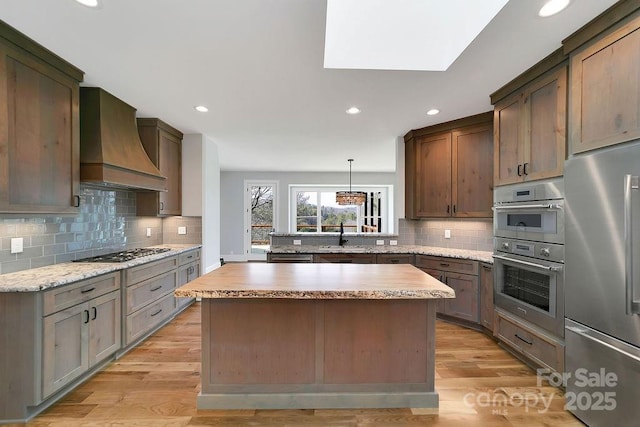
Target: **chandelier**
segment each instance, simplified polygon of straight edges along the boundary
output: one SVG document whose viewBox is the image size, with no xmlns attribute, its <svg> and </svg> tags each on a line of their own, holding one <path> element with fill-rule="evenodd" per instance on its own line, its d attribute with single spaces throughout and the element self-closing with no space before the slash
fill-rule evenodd
<svg viewBox="0 0 640 427">
<path fill-rule="evenodd" d="M 367 194 L 361 191 L 352 191 L 351 186 L 351 169 L 352 163 L 354 159 L 348 159 L 349 165 L 349 191 L 341 191 L 336 193 L 336 202 L 340 205 L 361 205 L 365 202 Z"/>
</svg>

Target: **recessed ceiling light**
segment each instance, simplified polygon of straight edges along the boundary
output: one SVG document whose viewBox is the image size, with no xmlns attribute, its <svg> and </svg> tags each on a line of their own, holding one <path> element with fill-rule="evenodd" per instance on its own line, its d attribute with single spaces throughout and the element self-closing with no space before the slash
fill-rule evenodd
<svg viewBox="0 0 640 427">
<path fill-rule="evenodd" d="M 542 7 L 537 14 L 541 17 L 548 17 L 558 13 L 564 9 L 570 4 L 570 0 L 548 0 Z"/>
<path fill-rule="evenodd" d="M 345 111 L 347 112 L 345 113 L 353 115 L 356 114 L 358 114 L 362 111 L 359 108 L 355 107 L 351 107 Z"/>
<path fill-rule="evenodd" d="M 93 8 L 97 8 L 100 4 L 100 1 L 98 0 L 77 0 L 75 1 L 85 6 Z"/>
<path fill-rule="evenodd" d="M 206 106 L 200 105 L 196 106 L 195 105 L 194 109 L 199 112 L 203 112 L 204 113 L 209 111 L 209 110 Z"/>
<path fill-rule="evenodd" d="M 429 109 L 431 110 L 427 111 L 427 115 L 434 115 L 439 114 L 440 110 L 436 109 Z"/>
</svg>

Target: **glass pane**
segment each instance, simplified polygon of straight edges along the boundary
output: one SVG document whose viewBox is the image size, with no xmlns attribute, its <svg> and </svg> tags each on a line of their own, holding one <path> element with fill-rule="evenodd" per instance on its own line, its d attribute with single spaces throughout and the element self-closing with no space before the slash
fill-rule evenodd
<svg viewBox="0 0 640 427">
<path fill-rule="evenodd" d="M 336 202 L 336 192 L 321 192 L 321 219 L 322 231 L 329 232 L 340 232 L 340 223 L 343 223 L 345 232 L 358 232 L 357 226 L 358 206 L 350 206 L 338 205 Z"/>
<path fill-rule="evenodd" d="M 269 186 L 251 186 L 251 254 L 258 254 L 265 253 L 269 248 L 269 233 L 273 230 L 274 210 L 273 187 Z"/>
<path fill-rule="evenodd" d="M 542 214 L 507 214 L 507 226 L 519 226 L 540 228 L 542 225 Z"/>
<path fill-rule="evenodd" d="M 297 232 L 317 232 L 317 192 L 296 192 L 296 216 Z"/>
<path fill-rule="evenodd" d="M 504 265 L 504 278 L 503 293 L 531 305 L 539 308 L 548 312 L 550 307 L 550 296 L 551 276 L 530 271 L 515 267 Z"/>
</svg>

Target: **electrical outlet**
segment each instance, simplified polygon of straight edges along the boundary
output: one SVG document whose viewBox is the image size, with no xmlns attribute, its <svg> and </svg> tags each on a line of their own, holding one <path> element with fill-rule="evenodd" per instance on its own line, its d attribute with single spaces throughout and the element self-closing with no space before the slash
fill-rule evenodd
<svg viewBox="0 0 640 427">
<path fill-rule="evenodd" d="M 384 240 L 376 240 L 376 245 L 384 245 Z"/>
<path fill-rule="evenodd" d="M 22 253 L 23 251 L 23 238 L 21 237 L 19 238 L 11 238 L 11 244 L 10 253 L 13 254 Z"/>
<path fill-rule="evenodd" d="M 178 229 L 178 234 L 181 235 L 186 235 L 187 233 L 187 231 L 186 226 L 179 226 Z"/>
<path fill-rule="evenodd" d="M 444 238 L 446 239 L 450 239 L 451 237 L 451 230 L 447 229 L 444 232 Z"/>
<path fill-rule="evenodd" d="M 293 245 L 301 245 L 301 240 L 296 239 L 294 240 L 293 241 Z"/>
<path fill-rule="evenodd" d="M 147 227 L 146 230 L 146 237 L 151 237 L 151 227 Z"/>
<path fill-rule="evenodd" d="M 398 241 L 396 240 L 390 240 L 389 243 L 391 246 L 396 246 L 398 245 Z"/>
</svg>

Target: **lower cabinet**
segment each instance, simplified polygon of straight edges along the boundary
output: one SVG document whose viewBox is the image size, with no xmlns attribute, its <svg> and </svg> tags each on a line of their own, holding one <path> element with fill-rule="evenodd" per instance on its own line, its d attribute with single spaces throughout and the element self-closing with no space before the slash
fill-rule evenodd
<svg viewBox="0 0 640 427">
<path fill-rule="evenodd" d="M 121 306 L 120 289 L 83 303 L 45 317 L 43 331 L 43 398 L 49 396 L 119 350 L 121 345 Z"/>
<path fill-rule="evenodd" d="M 184 285 L 197 278 L 201 275 L 201 267 L 200 250 L 195 250 L 184 253 L 180 256 L 179 261 L 178 275 L 177 279 L 178 281 L 177 286 L 179 287 Z M 180 310 L 193 302 L 196 298 L 175 298 L 177 309 Z"/>
<path fill-rule="evenodd" d="M 130 268 L 124 271 L 125 296 L 126 319 L 123 326 L 125 340 L 124 345 L 129 346 L 144 337 L 165 320 L 175 314 L 176 304 L 173 292 L 177 286 L 179 260 L 178 255 Z"/>
<path fill-rule="evenodd" d="M 520 354 L 531 360 L 537 365 L 548 368 L 557 372 L 564 372 L 564 343 L 558 339 L 548 334 L 542 330 L 498 309 L 495 312 L 496 316 L 495 329 L 494 334 L 501 341 Z"/>
<path fill-rule="evenodd" d="M 493 281 L 493 267 L 491 264 L 481 263 L 480 268 L 479 281 L 480 279 L 480 324 L 488 330 L 493 331 L 494 327 L 494 320 Z"/>
<path fill-rule="evenodd" d="M 416 266 L 452 288 L 456 294 L 456 298 L 441 300 L 436 308 L 438 312 L 467 321 L 477 323 L 479 322 L 479 297 L 478 274 L 478 262 L 469 260 L 421 255 L 416 255 Z"/>
<path fill-rule="evenodd" d="M 43 320 L 42 395 L 45 399 L 120 349 L 121 343 L 121 310 L 120 273 L 118 272 L 61 287 L 45 292 L 43 305 L 45 309 Z M 60 311 L 51 311 L 61 307 Z"/>
<path fill-rule="evenodd" d="M 343 263 L 366 264 L 376 264 L 376 255 L 374 254 L 348 253 L 344 254 L 329 253 L 325 254 L 314 254 L 314 263 Z"/>
</svg>

